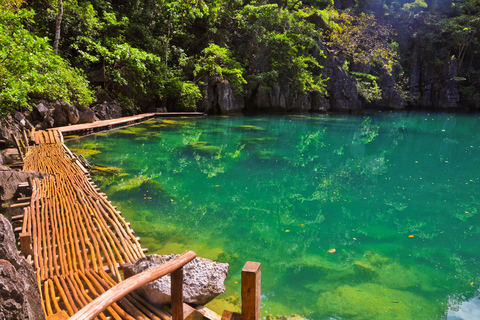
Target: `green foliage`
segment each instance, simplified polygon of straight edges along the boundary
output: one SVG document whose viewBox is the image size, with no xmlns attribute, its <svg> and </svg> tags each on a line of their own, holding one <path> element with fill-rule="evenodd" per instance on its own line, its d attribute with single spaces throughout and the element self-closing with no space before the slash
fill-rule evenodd
<svg viewBox="0 0 480 320">
<path fill-rule="evenodd" d="M 320 13 L 315 8 L 288 10 L 280 8 L 275 4 L 256 5 L 252 4 L 246 6 L 238 12 L 236 18 L 241 36 L 241 45 L 237 50 L 243 62 L 249 66 L 248 79 L 265 87 L 270 88 L 276 85 L 289 85 L 296 91 L 302 93 L 307 91 L 325 93 L 325 89 L 321 73 L 322 67 L 313 55 L 315 54 L 319 57 L 323 57 L 323 51 L 318 47 L 323 36 L 314 23 L 308 22 L 311 17 Z"/>
<path fill-rule="evenodd" d="M 178 79 L 172 79 L 167 86 L 167 91 L 170 96 L 176 98 L 177 102 L 182 106 L 188 108 L 194 108 L 197 102 L 201 100 L 202 96 L 199 89 L 197 85 L 191 82 L 186 81 L 182 81 Z"/>
<path fill-rule="evenodd" d="M 203 79 L 205 75 L 220 77 L 220 80 L 228 80 L 235 92 L 239 93 L 243 90 L 243 85 L 247 83 L 243 76 L 244 71 L 240 63 L 235 60 L 231 55 L 231 53 L 227 48 L 223 48 L 215 44 L 211 43 L 208 47 L 203 50 L 203 55 L 195 66 L 195 69 L 193 73 L 197 80 L 197 81 Z"/>
<path fill-rule="evenodd" d="M 378 77 L 369 74 L 357 72 L 349 72 L 357 79 L 357 88 L 358 94 L 362 97 L 369 103 L 374 100 L 381 100 L 381 89 L 379 88 L 377 83 Z"/>
<path fill-rule="evenodd" d="M 16 12 L 1 8 L 0 14 L 0 114 L 6 114 L 12 109 L 18 107 L 29 108 L 29 97 L 36 97 L 51 100 L 61 100 L 82 105 L 87 105 L 93 101 L 93 93 L 88 87 L 88 83 L 79 69 L 73 68 L 63 59 L 54 53 L 47 38 L 41 38 L 34 35 L 23 27 L 22 21 L 32 23 L 33 13 L 26 10 Z"/>
<path fill-rule="evenodd" d="M 362 13 L 356 16 L 346 13 L 340 13 L 334 9 L 330 9 L 329 21 L 326 22 L 331 25 L 331 29 L 327 33 L 327 45 L 338 54 L 342 54 L 346 56 L 354 62 L 369 66 L 378 66 L 388 71 L 391 75 L 393 65 L 396 61 L 397 55 L 395 47 L 390 45 L 394 34 L 393 30 L 390 26 L 378 22 L 373 15 Z"/>
</svg>

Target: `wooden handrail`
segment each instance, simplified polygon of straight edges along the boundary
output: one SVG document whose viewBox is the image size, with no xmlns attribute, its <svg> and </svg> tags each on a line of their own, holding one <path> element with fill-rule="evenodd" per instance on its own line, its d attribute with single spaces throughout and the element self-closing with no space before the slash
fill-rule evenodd
<svg viewBox="0 0 480 320">
<path fill-rule="evenodd" d="M 153 269 L 145 271 L 139 274 L 132 276 L 116 285 L 104 293 L 88 304 L 72 316 L 69 320 L 92 320 L 113 303 L 124 297 L 124 296 L 150 282 L 182 268 L 186 264 L 196 257 L 196 253 L 192 251 L 187 251 L 175 259 Z M 174 285 L 172 282 L 172 291 L 174 291 Z"/>
</svg>

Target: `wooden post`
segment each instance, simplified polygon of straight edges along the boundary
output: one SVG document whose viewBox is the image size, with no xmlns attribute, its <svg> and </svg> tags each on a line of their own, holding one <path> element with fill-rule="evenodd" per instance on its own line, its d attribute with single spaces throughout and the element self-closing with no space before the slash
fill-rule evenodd
<svg viewBox="0 0 480 320">
<path fill-rule="evenodd" d="M 32 244 L 31 238 L 31 234 L 27 232 L 21 232 L 19 235 L 20 239 L 20 243 L 21 251 L 25 256 L 32 255 L 33 255 L 33 253 L 31 249 L 31 242 Z"/>
<path fill-rule="evenodd" d="M 172 320 L 184 320 L 183 313 L 183 267 L 176 270 L 171 273 L 171 288 L 172 310 Z"/>
<path fill-rule="evenodd" d="M 261 287 L 261 264 L 257 262 L 252 262 L 248 261 L 242 269 L 241 286 L 242 312 L 243 320 L 260 320 Z"/>
<path fill-rule="evenodd" d="M 131 263 L 124 263 L 122 266 L 124 276 L 124 280 L 129 278 L 134 275 L 132 268 L 133 264 Z"/>
</svg>

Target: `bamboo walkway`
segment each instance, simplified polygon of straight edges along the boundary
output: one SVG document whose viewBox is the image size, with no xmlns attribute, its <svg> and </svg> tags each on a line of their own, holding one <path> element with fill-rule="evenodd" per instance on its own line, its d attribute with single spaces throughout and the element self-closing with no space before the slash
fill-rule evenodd
<svg viewBox="0 0 480 320">
<path fill-rule="evenodd" d="M 141 121 L 147 120 L 156 117 L 162 117 L 160 116 L 169 117 L 194 116 L 203 116 L 206 114 L 199 112 L 170 112 L 166 113 L 148 113 L 132 116 L 113 119 L 94 122 L 92 123 L 80 124 L 72 125 L 50 129 L 46 129 L 49 131 L 58 131 L 65 135 L 79 133 L 85 134 L 86 133 L 112 129 L 114 127 L 125 125 L 129 125 Z"/>
<path fill-rule="evenodd" d="M 59 319 L 59 314 L 63 311 L 72 316 L 95 298 L 121 281 L 123 273 L 122 266 L 132 263 L 145 255 L 129 224 L 92 182 L 87 171 L 63 143 L 62 133 L 58 130 L 34 132 L 35 145 L 28 148 L 24 160 L 24 170 L 43 172 L 50 174 L 41 181 L 35 178 L 31 181 L 32 193 L 29 205 L 25 210 L 20 241 L 23 253 L 30 256 L 33 261 L 42 298 L 45 315 L 51 319 Z M 165 311 L 153 307 L 138 295 L 133 292 L 114 304 L 96 318 L 103 319 L 138 319 L 171 320 L 171 315 Z"/>
</svg>

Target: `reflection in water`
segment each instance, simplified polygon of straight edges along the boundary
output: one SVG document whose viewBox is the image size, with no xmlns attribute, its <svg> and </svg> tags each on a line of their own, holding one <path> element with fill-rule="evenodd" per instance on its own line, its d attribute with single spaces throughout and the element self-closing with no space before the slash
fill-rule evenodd
<svg viewBox="0 0 480 320">
<path fill-rule="evenodd" d="M 463 302 L 453 310 L 449 310 L 447 320 L 461 320 L 480 319 L 480 301 L 477 297 L 473 299 L 468 301 Z"/>
<path fill-rule="evenodd" d="M 70 146 L 89 157 L 89 161 L 99 166 L 94 178 L 125 215 L 152 254 L 180 253 L 187 249 L 195 250 L 198 255 L 232 264 L 226 292 L 209 307 L 221 313 L 224 309 L 239 311 L 239 273 L 245 261 L 253 259 L 262 263 L 263 314 L 287 315 L 295 313 L 307 319 L 444 319 L 478 312 L 479 258 L 480 223 L 478 214 L 480 189 L 480 147 L 479 116 L 392 113 L 367 116 L 245 117 L 158 120 L 92 137 L 71 141 Z"/>
</svg>

